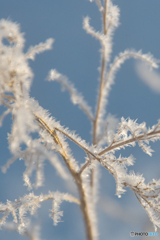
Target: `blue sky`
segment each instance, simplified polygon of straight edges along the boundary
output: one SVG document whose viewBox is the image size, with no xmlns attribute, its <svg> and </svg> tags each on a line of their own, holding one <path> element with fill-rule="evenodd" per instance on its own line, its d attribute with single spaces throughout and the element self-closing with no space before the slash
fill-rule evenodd
<svg viewBox="0 0 160 240">
<path fill-rule="evenodd" d="M 96 4 L 85 0 L 53 0 L 40 1 L 34 0 L 0 0 L 0 18 L 8 19 L 20 23 L 21 31 L 25 33 L 26 42 L 24 51 L 27 51 L 30 45 L 34 46 L 40 42 L 44 42 L 48 38 L 55 38 L 52 51 L 47 51 L 37 56 L 34 62 L 30 60 L 30 65 L 32 68 L 35 76 L 31 88 L 31 96 L 35 98 L 43 108 L 48 109 L 51 114 L 65 126 L 77 132 L 82 138 L 91 143 L 91 129 L 90 122 L 77 106 L 72 105 L 68 92 L 61 92 L 61 88 L 59 84 L 55 82 L 47 82 L 45 79 L 50 69 L 54 68 L 61 73 L 67 76 L 69 80 L 73 82 L 76 88 L 82 93 L 89 104 L 95 109 L 97 94 L 99 73 L 97 69 L 100 65 L 100 43 L 89 35 L 83 30 L 82 25 L 83 18 L 88 15 L 91 18 L 90 23 L 97 30 L 101 31 L 101 18 Z M 115 32 L 113 40 L 113 48 L 112 61 L 118 53 L 131 48 L 138 50 L 142 49 L 143 53 L 151 52 L 155 58 L 160 59 L 160 33 L 159 29 L 160 17 L 159 13 L 160 7 L 160 2 L 156 0 L 136 0 L 132 1 L 122 0 L 113 2 L 118 5 L 121 11 L 120 22 L 121 24 Z M 138 123 L 145 121 L 147 126 L 151 126 L 157 122 L 160 114 L 159 110 L 160 94 L 156 93 L 152 90 L 139 79 L 135 69 L 135 61 L 128 60 L 117 73 L 115 82 L 110 93 L 107 111 L 114 115 L 119 119 L 123 116 L 125 118 L 137 119 Z M 115 195 L 115 182 L 111 175 L 101 168 L 99 190 L 101 194 L 100 200 L 106 201 L 106 208 L 108 208 L 107 199 L 108 197 L 124 208 L 130 209 L 126 215 L 130 220 L 133 208 L 137 209 L 137 216 L 132 216 L 135 220 L 130 224 L 120 219 L 116 219 L 112 216 L 105 214 L 103 209 L 99 209 L 99 219 L 100 239 L 104 239 L 108 235 L 110 239 L 128 239 L 130 231 L 146 231 L 145 221 L 147 222 L 148 217 L 131 192 L 128 191 L 119 201 Z M 42 233 L 42 239 L 82 239 L 84 238 L 82 218 L 78 208 L 69 204 L 63 204 L 64 215 L 63 222 L 58 225 L 58 227 L 53 227 L 52 221 L 48 216 L 50 206 L 44 204 L 39 212 L 44 219 Z M 13 200 L 24 195 L 27 190 L 23 185 L 22 176 L 24 169 L 24 165 L 22 161 L 17 160 L 10 168 L 6 174 L 0 173 L 0 201 L 5 202 L 6 199 Z M 132 169 L 141 173 L 149 180 L 160 177 L 159 141 L 152 145 L 155 152 L 151 158 L 143 153 L 139 148 L 131 149 L 121 152 L 126 156 L 132 153 L 136 158 L 136 164 Z M 53 191 L 59 189 L 66 192 L 65 185 L 61 179 L 57 177 L 55 172 L 47 162 L 45 168 L 46 179 L 45 186 L 38 191 L 41 192 L 47 192 L 49 188 Z M 11 124 L 10 116 L 8 116 L 0 130 L 1 166 L 10 158 L 7 142 L 7 133 L 10 132 Z M 22 236 L 4 231 L 0 231 L 0 239 L 22 239 Z M 83 162 L 84 153 L 78 148 L 71 143 L 74 155 L 79 161 Z M 154 230 L 149 226 L 148 231 Z M 2 113 L 3 107 L 0 111 Z"/>
</svg>

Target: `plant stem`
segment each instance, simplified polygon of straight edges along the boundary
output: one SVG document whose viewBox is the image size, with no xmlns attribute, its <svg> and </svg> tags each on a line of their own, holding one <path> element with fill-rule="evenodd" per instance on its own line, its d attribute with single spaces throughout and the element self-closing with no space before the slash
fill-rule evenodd
<svg viewBox="0 0 160 240">
<path fill-rule="evenodd" d="M 90 217 L 92 217 L 89 214 L 87 202 L 87 199 L 83 185 L 82 179 L 80 175 L 78 178 L 78 181 L 76 181 L 76 186 L 77 184 L 79 194 L 80 196 L 80 200 L 81 204 L 80 205 L 84 220 L 85 225 L 86 233 L 87 240 L 93 240 L 93 230 Z"/>
<path fill-rule="evenodd" d="M 93 240 L 93 231 L 92 227 L 91 220 L 88 209 L 87 198 L 83 184 L 81 174 L 77 173 L 76 171 L 70 162 L 70 161 L 63 147 L 61 142 L 56 133 L 56 130 L 51 130 L 49 126 L 45 123 L 45 121 L 36 115 L 36 119 L 40 125 L 40 127 L 46 130 L 53 138 L 56 143 L 60 146 L 61 150 L 59 153 L 64 161 L 67 167 L 71 174 L 74 179 L 78 189 L 78 191 L 80 198 L 80 205 L 84 220 L 85 225 L 86 233 L 87 240 Z"/>
<path fill-rule="evenodd" d="M 105 47 L 106 46 L 102 45 L 103 50 L 102 53 L 101 74 L 100 81 L 99 93 L 98 100 L 98 102 L 96 112 L 95 118 L 93 122 L 93 145 L 96 145 L 97 141 L 97 130 L 98 122 L 100 111 L 102 99 L 104 86 L 105 70 L 106 64 L 105 51 Z M 107 33 L 107 0 L 105 0 L 105 4 L 103 13 L 102 11 L 103 27 L 103 32 L 105 36 Z M 94 169 L 92 169 L 91 172 L 90 185 L 93 193 L 94 177 Z"/>
</svg>

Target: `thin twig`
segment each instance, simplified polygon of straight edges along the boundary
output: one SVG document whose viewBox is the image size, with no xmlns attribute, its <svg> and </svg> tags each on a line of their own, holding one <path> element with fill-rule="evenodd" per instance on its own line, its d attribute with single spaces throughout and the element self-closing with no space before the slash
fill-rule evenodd
<svg viewBox="0 0 160 240">
<path fill-rule="evenodd" d="M 88 159 L 83 165 L 79 171 L 79 175 L 81 175 L 84 170 L 91 164 L 91 158 L 89 154 L 87 153 L 89 161 Z"/>
<path fill-rule="evenodd" d="M 12 106 L 9 104 L 4 100 L 0 99 L 0 102 L 5 106 L 10 109 L 12 109 Z"/>
<path fill-rule="evenodd" d="M 78 103 L 80 107 L 88 117 L 91 121 L 92 123 L 94 120 L 91 114 L 87 111 L 83 105 L 84 104 L 81 104 L 80 102 Z M 75 96 L 75 95 L 71 89 L 69 88 L 67 84 L 64 83 L 66 82 L 61 81 L 61 79 L 56 80 L 58 81 L 67 89 L 71 96 Z"/>
<path fill-rule="evenodd" d="M 90 165 L 90 162 L 88 161 L 86 161 L 81 168 L 78 173 L 79 173 L 80 176 L 84 170 Z"/>
<path fill-rule="evenodd" d="M 44 120 L 36 115 L 35 116 L 35 117 L 38 122 L 43 129 L 47 130 L 47 131 L 53 138 L 55 143 L 60 146 L 61 151 L 59 152 L 62 157 L 64 160 L 66 164 L 68 169 L 71 173 L 73 176 L 76 172 L 72 164 L 68 158 L 68 157 L 64 149 L 62 144 L 59 139 L 55 131 L 55 129 L 53 130 L 51 130 Z"/>
<path fill-rule="evenodd" d="M 156 135 L 160 134 L 160 130 L 156 131 L 153 131 L 147 134 L 142 134 L 136 137 L 134 137 L 125 141 L 122 141 L 118 143 L 106 148 L 100 152 L 99 151 L 98 156 L 101 156 L 108 152 L 109 152 L 115 149 L 116 148 L 121 147 L 125 145 L 129 144 L 133 142 L 142 140 L 146 140 L 150 139 L 154 137 L 158 137 Z"/>
<path fill-rule="evenodd" d="M 105 81 L 104 82 L 104 86 L 106 85 L 109 80 L 110 76 L 113 71 L 114 68 L 118 61 L 124 58 L 130 57 L 137 58 L 142 59 L 140 60 L 147 61 L 149 65 L 150 63 L 151 65 L 151 61 L 149 61 L 149 60 L 145 58 L 141 55 L 137 53 L 126 53 L 122 55 L 115 60 L 111 66 L 109 70 Z"/>
<path fill-rule="evenodd" d="M 2 125 L 2 123 L 4 119 L 11 111 L 11 109 L 9 107 L 0 117 L 0 128 Z"/>
<path fill-rule="evenodd" d="M 96 0 L 98 6 L 101 13 L 102 12 L 103 14 L 103 8 L 100 0 Z"/>
<path fill-rule="evenodd" d="M 93 153 L 81 144 L 78 142 L 73 138 L 61 129 L 60 129 L 56 127 L 55 130 L 59 131 L 60 132 L 65 135 L 65 136 L 76 144 L 81 148 L 87 153 L 90 154 L 95 158 L 101 159 Z"/>
<path fill-rule="evenodd" d="M 109 0 L 105 0 L 105 4 L 104 2 L 105 6 L 104 7 L 103 20 L 103 30 L 105 36 L 107 32 L 107 11 L 108 3 L 107 5 L 108 1 Z"/>
<path fill-rule="evenodd" d="M 1 97 L 4 98 L 8 99 L 10 101 L 15 101 L 15 97 L 10 95 L 2 94 L 0 94 Z"/>
</svg>

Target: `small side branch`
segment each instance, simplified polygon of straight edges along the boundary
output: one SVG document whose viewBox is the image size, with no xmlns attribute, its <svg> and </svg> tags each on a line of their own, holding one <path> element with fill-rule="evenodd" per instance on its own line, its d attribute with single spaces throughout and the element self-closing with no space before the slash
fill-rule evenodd
<svg viewBox="0 0 160 240">
<path fill-rule="evenodd" d="M 142 134 L 138 136 L 134 137 L 131 138 L 125 141 L 122 141 L 118 143 L 114 143 L 116 144 L 110 146 L 106 148 L 100 152 L 99 151 L 98 156 L 101 156 L 108 152 L 109 152 L 115 149 L 126 145 L 137 141 L 143 140 L 147 140 L 151 139 L 155 137 L 160 137 L 160 130 L 156 131 L 153 131 L 149 133 L 145 134 Z"/>
<path fill-rule="evenodd" d="M 79 171 L 79 175 L 81 175 L 84 170 L 91 164 L 91 158 L 89 154 L 86 155 L 88 155 L 88 159 L 87 160 L 83 165 Z"/>
<path fill-rule="evenodd" d="M 93 119 L 93 116 L 91 108 L 88 104 L 84 99 L 84 98 L 81 93 L 80 94 L 71 82 L 70 82 L 66 76 L 64 76 L 56 71 L 57 70 L 53 69 L 50 72 L 48 77 L 47 80 L 51 81 L 55 81 L 55 80 L 61 84 L 65 89 L 67 89 L 70 94 L 72 103 L 75 104 L 79 105 L 79 106 L 88 117 L 91 121 L 92 123 Z"/>
<path fill-rule="evenodd" d="M 68 157 L 64 149 L 62 144 L 57 135 L 55 129 L 53 130 L 51 130 L 44 120 L 36 115 L 35 114 L 36 119 L 42 128 L 43 129 L 47 130 L 47 131 L 53 138 L 56 144 L 58 144 L 60 148 L 60 151 L 59 152 L 63 159 L 66 165 L 72 176 L 74 176 L 76 173 L 76 169 L 75 171 L 74 167 L 68 158 Z"/>
</svg>

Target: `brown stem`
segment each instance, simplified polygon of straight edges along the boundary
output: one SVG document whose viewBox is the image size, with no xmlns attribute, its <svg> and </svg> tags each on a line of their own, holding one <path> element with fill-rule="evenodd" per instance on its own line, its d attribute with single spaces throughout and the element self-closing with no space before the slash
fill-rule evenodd
<svg viewBox="0 0 160 240">
<path fill-rule="evenodd" d="M 97 131 L 98 121 L 101 105 L 103 93 L 104 85 L 105 69 L 106 65 L 105 52 L 105 46 L 103 45 L 102 44 L 103 50 L 102 56 L 101 71 L 100 83 L 99 94 L 97 108 L 96 112 L 95 119 L 93 122 L 93 144 L 94 146 L 97 142 Z M 102 12 L 103 24 L 103 32 L 105 36 L 107 33 L 107 0 L 105 0 L 105 2 L 104 11 Z M 92 169 L 91 172 L 91 176 L 90 181 L 91 189 L 93 189 L 94 181 L 94 169 Z"/>
<path fill-rule="evenodd" d="M 108 8 L 107 4 L 107 0 L 105 0 L 105 3 L 103 17 L 103 31 L 106 36 L 107 33 L 107 6 Z"/>
<path fill-rule="evenodd" d="M 78 181 L 76 181 L 76 186 L 77 184 L 79 194 L 80 196 L 80 200 L 81 204 L 80 205 L 84 220 L 85 225 L 86 233 L 87 240 L 93 240 L 93 232 L 90 216 L 88 211 L 87 200 L 87 199 L 83 185 L 82 179 L 81 176 L 78 176 Z"/>
<path fill-rule="evenodd" d="M 102 62 L 101 71 L 100 87 L 99 90 L 99 95 L 97 107 L 95 119 L 93 123 L 93 145 L 95 145 L 97 140 L 96 137 L 97 127 L 98 123 L 98 119 L 100 111 L 101 102 L 102 100 L 103 86 L 104 84 L 103 83 L 105 71 L 105 54 L 103 50 Z"/>
<path fill-rule="evenodd" d="M 104 86 L 105 69 L 106 62 L 105 55 L 105 46 L 103 45 L 102 44 L 103 50 L 102 56 L 101 71 L 100 83 L 99 94 L 97 108 L 94 122 L 93 123 L 93 145 L 95 145 L 97 141 L 96 136 L 98 121 L 98 119 L 100 111 L 101 104 L 103 92 Z M 107 33 L 107 0 L 105 0 L 104 12 L 102 13 L 103 21 L 103 32 L 105 36 Z"/>
<path fill-rule="evenodd" d="M 36 115 L 36 119 L 42 128 L 46 130 L 53 138 L 56 143 L 60 146 L 61 150 L 60 152 L 59 152 L 65 163 L 72 176 L 74 179 L 77 186 L 80 198 L 80 202 L 81 212 L 82 210 L 85 225 L 87 240 L 93 240 L 93 231 L 91 221 L 89 214 L 87 202 L 87 197 L 85 193 L 85 190 L 83 186 L 83 182 L 80 174 L 76 172 L 76 171 L 70 162 L 70 161 L 63 147 L 61 142 L 56 133 L 56 130 L 51 130 L 49 126 L 45 123 L 45 121 Z"/>
</svg>

